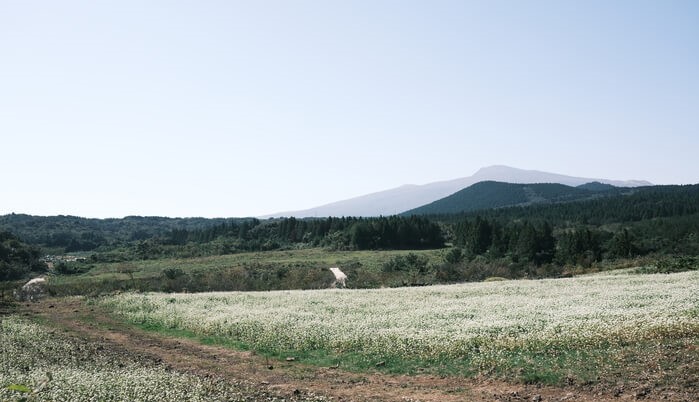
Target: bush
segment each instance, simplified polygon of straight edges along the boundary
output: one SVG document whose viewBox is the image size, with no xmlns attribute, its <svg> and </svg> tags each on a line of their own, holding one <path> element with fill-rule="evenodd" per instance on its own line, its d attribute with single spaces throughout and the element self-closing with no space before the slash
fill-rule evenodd
<svg viewBox="0 0 699 402">
<path fill-rule="evenodd" d="M 184 275 L 185 273 L 181 269 L 177 268 L 167 268 L 162 271 L 163 274 L 167 279 L 174 280 Z"/>
<path fill-rule="evenodd" d="M 459 282 L 464 280 L 464 271 L 460 265 L 455 263 L 445 263 L 438 266 L 436 270 L 436 278 L 438 282 L 443 283 L 452 283 Z"/>
<path fill-rule="evenodd" d="M 428 272 L 428 258 L 412 253 L 405 255 L 406 256 L 401 255 L 394 257 L 390 260 L 382 265 L 382 272 L 406 272 L 415 271 L 418 273 L 423 274 Z"/>
<path fill-rule="evenodd" d="M 46 271 L 47 267 L 45 263 L 40 260 L 41 251 L 36 247 L 28 245 L 20 241 L 17 237 L 10 233 L 0 231 L 0 281 L 10 281 L 28 277 L 32 273 L 37 273 Z"/>
<path fill-rule="evenodd" d="M 445 256 L 445 261 L 450 264 L 457 264 L 461 262 L 464 258 L 465 256 L 462 249 L 458 247 L 453 247 L 455 248 L 450 249 Z"/>
<path fill-rule="evenodd" d="M 688 257 L 683 256 L 679 257 L 671 257 L 659 260 L 658 260 L 656 264 L 638 268 L 636 272 L 641 274 L 652 273 L 663 273 L 667 274 L 672 273 L 699 270 L 699 258 L 695 257 Z"/>
<path fill-rule="evenodd" d="M 73 263 L 61 262 L 56 264 L 54 268 L 55 272 L 59 274 L 66 275 L 71 275 L 84 273 L 90 270 L 94 266 L 81 263 Z"/>
</svg>

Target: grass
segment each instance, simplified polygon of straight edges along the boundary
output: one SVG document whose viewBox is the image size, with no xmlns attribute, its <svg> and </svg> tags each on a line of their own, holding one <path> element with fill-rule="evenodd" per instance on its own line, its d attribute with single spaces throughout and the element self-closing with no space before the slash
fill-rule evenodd
<svg viewBox="0 0 699 402">
<path fill-rule="evenodd" d="M 252 349 L 246 344 L 226 337 L 220 336 L 202 335 L 190 330 L 165 327 L 162 325 L 154 323 L 148 323 L 146 324 L 136 324 L 135 326 L 145 331 L 154 332 L 165 336 L 193 340 L 205 345 L 221 346 L 227 348 L 240 351 L 249 351 Z"/>
<path fill-rule="evenodd" d="M 414 254 L 425 257 L 430 264 L 438 264 L 443 261 L 445 250 L 352 251 L 329 251 L 321 249 L 304 249 L 300 250 L 256 252 L 217 256 L 182 259 L 178 258 L 111 263 L 95 263 L 93 268 L 82 274 L 52 277 L 49 284 L 51 293 L 58 296 L 83 294 L 94 295 L 132 289 L 143 291 L 178 291 L 239 290 L 310 289 L 328 288 L 335 278 L 327 268 L 338 265 L 350 278 L 349 285 L 355 287 L 404 286 L 405 275 L 382 273 L 380 267 L 397 256 Z"/>
<path fill-rule="evenodd" d="M 163 269 L 170 268 L 179 268 L 189 273 L 225 269 L 247 265 L 278 266 L 290 266 L 300 264 L 308 266 L 321 265 L 329 267 L 337 265 L 358 264 L 372 271 L 379 271 L 383 263 L 398 255 L 406 255 L 410 253 L 427 256 L 433 261 L 442 261 L 444 250 L 402 250 L 380 251 L 330 251 L 318 248 L 297 250 L 255 252 L 216 256 L 181 259 L 169 259 L 134 261 L 130 263 L 137 269 L 136 278 L 159 276 Z M 119 267 L 122 263 L 105 263 L 96 265 L 86 276 L 118 275 Z"/>
<path fill-rule="evenodd" d="M 88 271 L 70 275 L 52 275 L 49 284 L 49 293 L 55 296 L 80 295 L 97 295 L 130 290 L 173 292 L 197 292 L 242 290 L 321 289 L 331 287 L 335 279 L 327 268 L 338 265 L 348 276 L 347 286 L 351 288 L 372 288 L 409 286 L 466 281 L 495 280 L 523 276 L 524 267 L 519 267 L 520 271 L 510 271 L 514 268 L 506 259 L 489 261 L 481 257 L 459 265 L 445 264 L 445 257 L 451 249 L 425 250 L 346 251 L 332 251 L 317 248 L 309 249 L 239 253 L 229 255 L 187 258 L 168 258 L 153 260 L 140 260 L 116 263 L 73 263 L 75 272 Z M 635 259 L 601 263 L 589 268 L 578 267 L 565 267 L 564 273 L 569 276 L 624 267 L 634 267 L 651 265 L 651 261 Z M 425 269 L 412 269 L 404 264 L 410 261 L 425 261 Z M 542 268 L 533 275 L 556 276 Z M 418 258 L 403 258 L 410 255 Z M 8 287 L 18 287 L 10 283 Z"/>
</svg>

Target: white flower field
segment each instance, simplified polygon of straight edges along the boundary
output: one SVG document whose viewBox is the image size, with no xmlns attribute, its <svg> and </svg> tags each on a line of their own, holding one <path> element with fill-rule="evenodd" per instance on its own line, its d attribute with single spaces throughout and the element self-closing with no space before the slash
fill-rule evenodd
<svg viewBox="0 0 699 402">
<path fill-rule="evenodd" d="M 114 355 L 102 353 L 94 344 L 82 343 L 61 335 L 54 330 L 24 320 L 16 316 L 3 317 L 1 326 L 2 336 L 2 369 L 0 373 L 0 384 L 11 384 L 0 388 L 0 400 L 13 400 L 22 396 L 34 396 L 31 400 L 71 401 L 76 400 L 114 401 L 133 400 L 144 401 L 217 400 L 238 400 L 243 399 L 231 388 L 193 376 L 166 371 L 164 368 L 145 364 L 136 360 L 119 358 L 115 359 Z"/>
<path fill-rule="evenodd" d="M 275 401 L 288 400 L 261 393 L 251 384 L 227 381 L 211 377 L 204 377 L 173 371 L 154 361 L 138 356 L 115 352 L 110 346 L 97 342 L 88 342 L 60 332 L 53 328 L 28 321 L 16 315 L 3 316 L 0 325 L 0 401 L 136 401 L 171 402 L 190 401 L 247 401 L 254 400 Z M 320 398 L 309 398 L 308 400 L 325 400 Z"/>
<path fill-rule="evenodd" d="M 252 349 L 279 353 L 325 350 L 341 353 L 354 352 L 369 356 L 409 359 L 441 359 L 446 358 L 495 359 L 506 350 L 545 350 L 561 348 L 596 348 L 699 334 L 699 271 L 674 274 L 635 275 L 628 273 L 603 274 L 564 279 L 509 281 L 394 289 L 202 293 L 192 294 L 126 293 L 101 299 L 98 303 L 132 322 L 190 331 L 200 335 L 218 336 L 245 344 Z"/>
<path fill-rule="evenodd" d="M 310 364 L 339 365 L 350 370 L 383 370 L 402 373 L 429 372 L 460 376 L 483 375 L 494 378 L 549 384 L 592 381 L 612 385 L 620 381 L 643 388 L 651 366 L 659 393 L 685 392 L 692 396 L 694 376 L 681 368 L 692 369 L 699 328 L 699 271 L 669 274 L 636 274 L 629 270 L 564 279 L 487 282 L 439 286 L 366 290 L 338 290 L 196 293 L 192 294 L 126 293 L 84 300 L 102 315 L 106 310 L 125 320 L 155 330 L 177 329 L 226 344 L 236 345 L 277 357 L 296 356 L 292 361 L 307 360 Z M 0 324 L 0 400 L 89 401 L 288 400 L 247 381 L 236 381 L 173 370 L 154 359 L 131 353 L 104 342 L 75 337 L 60 329 L 16 315 L 5 315 Z M 310 394 L 292 400 L 326 400 Z M 685 381 L 679 388 L 671 388 L 676 381 Z"/>
</svg>

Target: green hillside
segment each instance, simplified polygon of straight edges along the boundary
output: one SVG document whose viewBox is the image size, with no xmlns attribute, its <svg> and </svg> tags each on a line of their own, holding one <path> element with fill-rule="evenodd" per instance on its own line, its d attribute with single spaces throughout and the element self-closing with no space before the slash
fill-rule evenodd
<svg viewBox="0 0 699 402">
<path fill-rule="evenodd" d="M 429 219 L 444 222 L 454 222 L 466 218 L 473 218 L 477 216 L 502 222 L 525 220 L 533 222 L 548 222 L 555 226 L 565 226 L 577 224 L 594 225 L 648 221 L 661 218 L 688 216 L 699 213 L 699 184 L 693 185 L 663 185 L 632 188 L 634 189 L 618 188 L 613 191 L 602 192 L 591 198 L 557 203 L 521 205 L 499 208 L 464 211 L 456 214 L 447 212 L 430 214 Z"/>
<path fill-rule="evenodd" d="M 465 212 L 512 206 L 520 206 L 544 203 L 548 204 L 584 200 L 619 194 L 621 190 L 615 187 L 591 183 L 578 187 L 573 187 L 561 184 L 552 183 L 518 184 L 489 181 L 484 181 L 465 188 L 449 196 L 426 205 L 407 211 L 402 215 L 421 215 L 454 214 Z"/>
<path fill-rule="evenodd" d="M 58 216 L 34 216 L 23 214 L 10 214 L 0 216 L 0 230 L 10 231 L 27 243 L 60 253 L 80 251 L 90 251 L 100 248 L 112 248 L 129 243 L 168 235 L 174 230 L 203 230 L 219 225 L 232 225 L 246 222 L 253 226 L 258 224 L 257 220 L 252 218 L 175 218 L 130 216 L 123 218 L 96 219 L 62 215 Z"/>
<path fill-rule="evenodd" d="M 594 191 L 605 191 L 617 189 L 618 188 L 610 184 L 601 183 L 596 181 L 594 181 L 577 186 L 576 188 Z"/>
</svg>

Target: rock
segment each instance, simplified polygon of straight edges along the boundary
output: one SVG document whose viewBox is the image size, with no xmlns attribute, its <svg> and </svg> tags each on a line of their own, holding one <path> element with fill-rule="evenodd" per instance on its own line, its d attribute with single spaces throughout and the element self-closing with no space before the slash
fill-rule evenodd
<svg viewBox="0 0 699 402">
<path fill-rule="evenodd" d="M 642 388 L 635 393 L 635 398 L 638 399 L 643 399 L 650 393 L 650 389 L 646 387 L 645 387 L 643 388 Z"/>
</svg>

